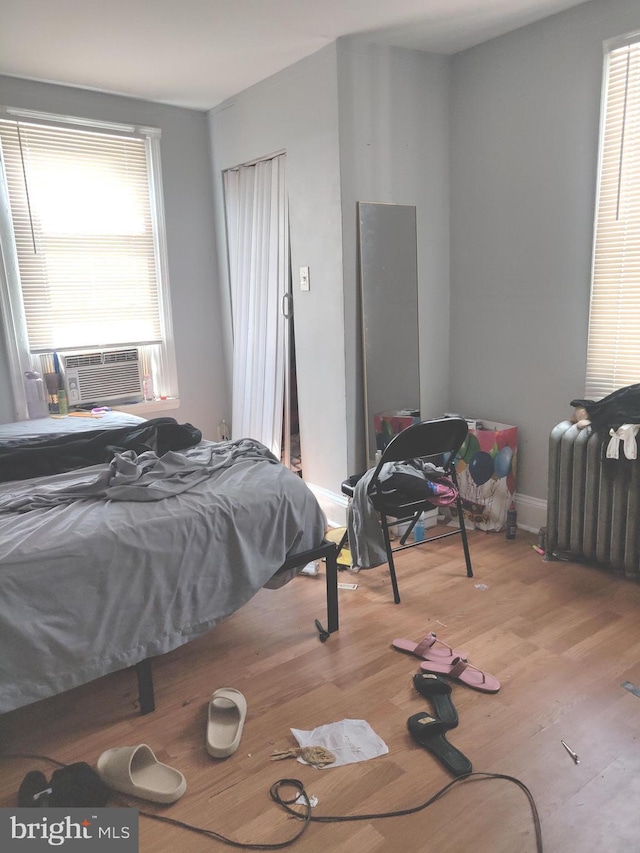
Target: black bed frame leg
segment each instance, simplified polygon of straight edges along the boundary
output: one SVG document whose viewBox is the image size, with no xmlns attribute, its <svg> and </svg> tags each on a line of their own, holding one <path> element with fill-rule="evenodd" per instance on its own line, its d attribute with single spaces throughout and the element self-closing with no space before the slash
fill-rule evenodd
<svg viewBox="0 0 640 853">
<path fill-rule="evenodd" d="M 319 548 L 298 555 L 285 563 L 284 567 L 290 565 L 296 567 L 305 564 L 314 559 L 325 559 L 326 571 L 326 584 L 328 635 L 339 629 L 338 602 L 338 569 L 337 560 L 339 551 L 334 543 L 325 540 Z M 142 716 L 155 711 L 155 704 L 151 658 L 146 658 L 135 665 L 138 683 L 140 708 Z M 316 619 L 316 626 L 321 629 Z"/>
<path fill-rule="evenodd" d="M 319 547 L 299 553 L 287 559 L 281 567 L 281 570 L 301 567 L 312 561 L 324 559 L 326 566 L 326 587 L 328 630 L 329 635 L 338 630 L 338 567 L 337 560 L 339 551 L 334 542 L 324 540 Z M 322 637 L 324 630 L 317 620 L 315 622 L 323 643 L 328 637 Z"/>
<path fill-rule="evenodd" d="M 155 703 L 152 671 L 151 658 L 147 658 L 139 662 L 135 665 L 138 682 L 140 709 L 142 715 L 155 711 Z"/>
<path fill-rule="evenodd" d="M 334 547 L 333 549 L 328 549 L 325 555 L 327 604 L 328 632 L 332 633 L 338 630 L 339 626 L 338 609 L 338 594 L 337 583 L 338 573 L 337 558 L 339 553 L 338 549 Z"/>
</svg>

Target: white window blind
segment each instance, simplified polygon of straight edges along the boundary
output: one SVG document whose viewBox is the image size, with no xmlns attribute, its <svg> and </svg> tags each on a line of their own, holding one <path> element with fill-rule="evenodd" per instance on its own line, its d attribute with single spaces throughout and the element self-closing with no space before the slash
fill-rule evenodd
<svg viewBox="0 0 640 853">
<path fill-rule="evenodd" d="M 596 219 L 588 347 L 586 397 L 598 399 L 617 389 L 640 381 L 640 40 L 613 48 L 607 56 Z"/>
<path fill-rule="evenodd" d="M 162 328 L 158 268 L 149 173 L 148 140 L 143 137 L 4 118 L 0 120 L 0 144 L 6 178 L 29 348 L 32 353 L 112 346 L 157 343 L 162 342 Z"/>
</svg>

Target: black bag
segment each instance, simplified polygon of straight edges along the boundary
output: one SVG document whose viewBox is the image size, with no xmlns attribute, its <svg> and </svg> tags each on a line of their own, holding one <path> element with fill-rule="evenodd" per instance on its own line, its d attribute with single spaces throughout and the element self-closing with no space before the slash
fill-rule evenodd
<svg viewBox="0 0 640 853">
<path fill-rule="evenodd" d="M 617 429 L 623 424 L 628 423 L 635 424 L 640 422 L 640 383 L 618 389 L 599 401 L 587 400 L 574 400 L 569 404 L 573 407 L 583 407 L 587 412 L 593 428 L 610 427 Z"/>
<path fill-rule="evenodd" d="M 103 807 L 108 802 L 111 792 L 91 766 L 84 762 L 78 762 L 54 771 L 49 783 L 42 771 L 30 771 L 22 781 L 18 794 L 18 807 L 31 807 L 35 808 L 52 807 Z"/>
</svg>

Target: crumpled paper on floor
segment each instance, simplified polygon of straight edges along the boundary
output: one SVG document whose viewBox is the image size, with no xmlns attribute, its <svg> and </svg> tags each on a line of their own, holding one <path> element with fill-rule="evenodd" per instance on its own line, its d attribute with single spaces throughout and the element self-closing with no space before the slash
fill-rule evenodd
<svg viewBox="0 0 640 853">
<path fill-rule="evenodd" d="M 354 720 L 346 719 L 341 721 L 321 726 L 309 731 L 290 729 L 300 747 L 313 746 L 321 746 L 331 751 L 336 757 L 336 761 L 320 769 L 326 769 L 370 759 L 389 753 L 389 749 L 365 720 Z M 302 758 L 298 757 L 300 763 L 307 763 Z"/>
</svg>

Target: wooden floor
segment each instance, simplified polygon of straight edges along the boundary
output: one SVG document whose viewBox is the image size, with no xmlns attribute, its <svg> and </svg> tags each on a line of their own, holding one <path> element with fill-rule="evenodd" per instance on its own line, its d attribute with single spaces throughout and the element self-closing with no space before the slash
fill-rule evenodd
<svg viewBox="0 0 640 853">
<path fill-rule="evenodd" d="M 541 818 L 546 853 L 621 853 L 640 849 L 640 699 L 620 685 L 624 682 L 640 685 L 640 586 L 584 565 L 545 561 L 532 550 L 533 537 L 520 532 L 515 540 L 475 531 L 469 536 L 475 577 L 466 579 L 459 538 L 403 553 L 397 560 L 402 604 L 393 605 L 387 567 L 339 578 L 359 583 L 356 591 L 340 591 L 341 630 L 322 645 L 313 624 L 316 617 L 325 623 L 324 575 L 299 577 L 279 591 L 264 591 L 212 633 L 154 661 L 157 711 L 147 716 L 138 715 L 134 672 L 126 670 L 4 716 L 0 721 L 0 750 L 48 755 L 63 762 L 95 761 L 105 748 L 147 742 L 159 759 L 183 771 L 189 784 L 185 796 L 173 806 L 159 807 L 136 801 L 140 807 L 208 828 L 243 843 L 277 843 L 293 835 L 299 824 L 285 817 L 269 798 L 270 785 L 281 777 L 298 777 L 317 800 L 316 815 L 348 815 L 404 809 L 424 802 L 452 778 L 433 757 L 410 740 L 406 718 L 430 707 L 411 685 L 419 661 L 390 647 L 395 636 L 418 640 L 429 630 L 469 654 L 470 661 L 500 678 L 503 687 L 497 695 L 480 694 L 456 683 L 452 695 L 461 723 L 447 738 L 472 760 L 474 770 L 514 775 L 531 789 Z M 530 807 L 524 793 L 511 782 L 479 779 L 462 782 L 430 808 L 413 815 L 348 823 L 312 824 L 293 848 L 300 853 L 426 853 L 525 853 L 536 850 Z M 389 747 L 389 754 L 369 761 L 320 771 L 293 761 L 270 762 L 271 751 L 296 745 L 289 727 L 307 729 L 346 718 L 366 720 Z M 210 759 L 204 745 L 207 700 L 213 689 L 230 685 L 245 693 L 249 710 L 240 748 L 227 760 Z M 222 843 L 140 816 L 142 853 L 193 853 L 226 848 Z M 0 760 L 0 806 L 15 806 L 17 789 L 26 771 L 39 768 L 48 774 L 55 768 L 33 759 Z M 560 742 L 564 739 L 581 759 L 576 766 Z"/>
</svg>

